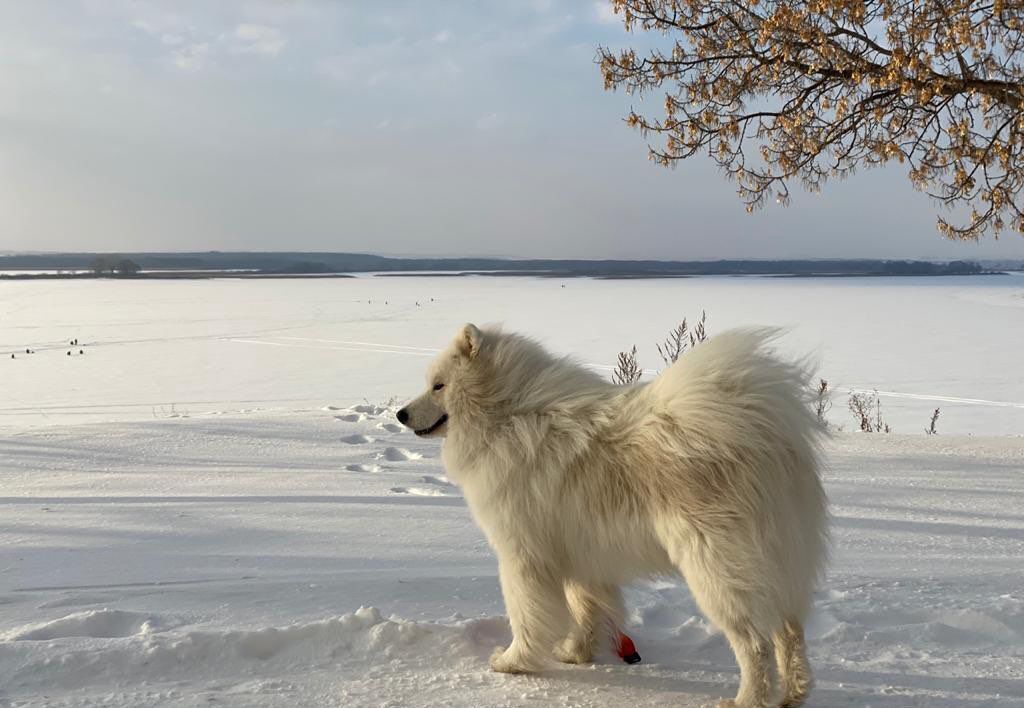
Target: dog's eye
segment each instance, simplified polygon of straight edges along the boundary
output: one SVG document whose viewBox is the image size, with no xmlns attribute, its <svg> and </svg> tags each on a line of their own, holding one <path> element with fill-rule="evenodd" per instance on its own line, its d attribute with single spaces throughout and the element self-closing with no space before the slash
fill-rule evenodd
<svg viewBox="0 0 1024 708">
<path fill-rule="evenodd" d="M 444 383 L 435 383 L 432 388 L 433 388 L 433 391 L 439 391 L 443 389 L 444 387 Z"/>
</svg>

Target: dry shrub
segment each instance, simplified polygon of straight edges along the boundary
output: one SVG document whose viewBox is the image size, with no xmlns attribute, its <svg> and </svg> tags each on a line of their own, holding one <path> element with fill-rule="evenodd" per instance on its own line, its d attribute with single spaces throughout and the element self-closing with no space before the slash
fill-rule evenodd
<svg viewBox="0 0 1024 708">
<path fill-rule="evenodd" d="M 668 336 L 663 343 L 656 344 L 657 349 L 667 367 L 676 362 L 682 354 L 707 339 L 706 322 L 707 316 L 706 311 L 702 310 L 700 319 L 691 331 L 686 318 L 682 320 L 681 324 L 669 332 Z M 620 385 L 626 385 L 636 383 L 640 380 L 644 370 L 638 364 L 636 347 L 635 344 L 629 352 L 619 352 L 617 363 L 612 375 L 613 382 Z"/>
<path fill-rule="evenodd" d="M 824 379 L 820 379 L 818 388 L 815 393 L 815 410 L 818 420 L 825 426 L 829 426 L 826 417 L 827 412 L 832 408 L 831 393 L 829 386 L 828 381 Z"/>
<path fill-rule="evenodd" d="M 857 420 L 860 430 L 867 433 L 880 432 L 888 433 L 892 432 L 890 426 L 882 419 L 880 400 L 876 390 L 871 393 L 851 391 L 848 402 L 848 407 Z"/>
<path fill-rule="evenodd" d="M 629 352 L 620 352 L 615 370 L 613 371 L 612 378 L 613 382 L 620 385 L 628 385 L 637 383 L 640 379 L 643 372 L 637 361 L 637 350 L 635 344 Z"/>
<path fill-rule="evenodd" d="M 686 318 L 682 320 L 681 324 L 671 331 L 663 344 L 656 344 L 657 349 L 666 366 L 673 364 L 688 348 L 692 348 L 707 339 L 706 326 L 706 311 L 702 311 L 700 319 L 691 332 Z"/>
</svg>

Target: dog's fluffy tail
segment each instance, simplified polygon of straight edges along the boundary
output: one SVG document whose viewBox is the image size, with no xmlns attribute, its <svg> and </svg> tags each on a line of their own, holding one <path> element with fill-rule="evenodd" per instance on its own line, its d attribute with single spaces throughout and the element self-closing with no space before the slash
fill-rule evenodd
<svg viewBox="0 0 1024 708">
<path fill-rule="evenodd" d="M 723 413 L 734 423 L 733 416 L 749 413 L 749 423 L 767 425 L 781 438 L 802 443 L 811 451 L 816 451 L 827 432 L 812 411 L 811 403 L 814 393 L 810 385 L 816 368 L 810 359 L 791 361 L 782 358 L 770 347 L 785 331 L 777 328 L 746 328 L 727 331 L 696 346 L 652 381 L 649 391 L 656 405 L 666 407 L 673 413 L 696 417 L 704 424 L 714 424 L 716 414 Z"/>
<path fill-rule="evenodd" d="M 781 567 L 784 602 L 790 615 L 801 621 L 809 608 L 812 590 L 823 574 L 827 553 L 827 503 L 820 479 L 820 444 L 826 432 L 810 406 L 813 367 L 809 361 L 787 361 L 775 353 L 770 345 L 783 333 L 779 329 L 759 328 L 728 331 L 694 347 L 652 382 L 648 390 L 653 407 L 676 421 L 682 454 L 708 462 L 728 476 L 720 492 L 735 497 L 732 508 L 755 509 L 766 515 L 757 522 L 772 532 L 765 537 L 750 539 Z"/>
</svg>

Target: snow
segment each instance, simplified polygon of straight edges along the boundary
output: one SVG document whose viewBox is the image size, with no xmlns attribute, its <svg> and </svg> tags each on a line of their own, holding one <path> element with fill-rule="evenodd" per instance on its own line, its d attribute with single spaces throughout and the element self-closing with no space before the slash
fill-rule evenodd
<svg viewBox="0 0 1024 708">
<path fill-rule="evenodd" d="M 311 279 L 159 281 L 115 280 L 0 282 L 0 425 L 33 426 L 259 410 L 290 410 L 321 405 L 375 404 L 408 395 L 423 385 L 423 366 L 463 322 L 501 322 L 597 366 L 613 364 L 618 352 L 637 344 L 641 364 L 652 371 L 662 365 L 654 346 L 685 315 L 692 321 L 706 309 L 710 333 L 741 325 L 777 325 L 792 328 L 783 345 L 795 356 L 814 352 L 837 397 L 832 418 L 848 427 L 853 421 L 844 405 L 849 389 L 879 389 L 886 418 L 899 433 L 921 433 L 936 405 L 942 409 L 939 430 L 951 434 L 1002 435 L 1024 433 L 1024 377 L 1013 376 L 1024 341 L 1024 277 L 1007 276 L 932 278 L 704 278 L 614 281 L 512 277 Z M 76 337 L 85 347 L 81 356 L 67 343 Z"/>
<path fill-rule="evenodd" d="M 836 379 L 904 394 L 1013 403 L 1024 400 L 1024 384 L 1013 373 L 1021 343 L 1021 279 L 963 279 L 906 283 L 744 279 L 617 282 L 502 279 L 361 278 L 330 281 L 65 282 L 0 284 L 0 348 L 39 352 L 0 362 L 0 703 L 21 706 L 698 706 L 735 691 L 736 669 L 723 635 L 701 617 L 684 586 L 668 578 L 629 587 L 630 633 L 645 661 L 628 667 L 607 651 L 594 666 L 556 667 L 535 678 L 489 673 L 485 658 L 508 637 L 493 556 L 441 465 L 439 443 L 410 436 L 394 420 L 395 403 L 419 391 L 427 358 L 464 320 L 503 320 L 598 365 L 635 340 L 648 367 L 657 363 L 652 343 L 680 316 L 707 307 L 712 331 L 747 322 L 797 324 L 784 343 L 794 352 L 820 345 L 822 366 Z M 807 633 L 818 683 L 809 706 L 1020 706 L 1024 700 L 1024 596 L 1019 579 L 1024 540 L 1024 413 L 1005 406 L 887 397 L 882 408 L 901 435 L 839 433 L 830 445 L 825 483 L 832 502 L 834 554 Z M 938 437 L 920 433 L 933 406 L 942 406 Z M 78 336 L 86 354 L 67 357 L 65 342 Z M 848 418 L 840 396 L 832 413 L 838 423 Z"/>
</svg>

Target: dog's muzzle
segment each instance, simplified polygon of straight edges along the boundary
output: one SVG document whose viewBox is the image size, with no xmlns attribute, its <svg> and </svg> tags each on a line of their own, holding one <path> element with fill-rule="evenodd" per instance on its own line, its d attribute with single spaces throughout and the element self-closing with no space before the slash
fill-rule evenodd
<svg viewBox="0 0 1024 708">
<path fill-rule="evenodd" d="M 444 425 L 448 420 L 448 415 L 445 413 L 427 428 L 413 431 L 418 436 L 425 436 L 429 435 Z"/>
</svg>

